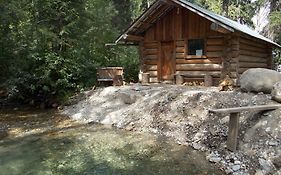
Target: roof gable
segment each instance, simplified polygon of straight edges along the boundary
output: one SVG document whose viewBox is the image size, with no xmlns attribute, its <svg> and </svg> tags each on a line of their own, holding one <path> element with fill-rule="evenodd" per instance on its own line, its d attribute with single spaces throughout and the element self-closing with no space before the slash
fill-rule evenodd
<svg viewBox="0 0 281 175">
<path fill-rule="evenodd" d="M 115 43 L 117 43 L 128 38 L 129 35 L 135 35 L 140 36 L 144 32 L 151 26 L 160 18 L 168 12 L 177 5 L 189 10 L 215 23 L 222 27 L 231 32 L 238 31 L 253 37 L 264 41 L 273 45 L 277 47 L 281 47 L 280 45 L 263 36 L 257 32 L 245 25 L 239 23 L 230 19 L 214 13 L 210 11 L 200 7 L 185 0 L 156 0 L 149 9 L 146 10 L 139 18 L 135 20 L 132 24 L 123 34 L 119 36 Z"/>
</svg>

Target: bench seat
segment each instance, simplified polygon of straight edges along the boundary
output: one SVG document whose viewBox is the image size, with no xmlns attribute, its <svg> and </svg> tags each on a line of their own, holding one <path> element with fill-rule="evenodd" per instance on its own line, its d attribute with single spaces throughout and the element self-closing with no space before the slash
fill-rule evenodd
<svg viewBox="0 0 281 175">
<path fill-rule="evenodd" d="M 236 151 L 237 147 L 237 140 L 239 128 L 239 124 L 240 112 L 247 111 L 264 111 L 273 110 L 277 109 L 281 107 L 281 104 L 271 104 L 267 105 L 259 105 L 253 106 L 235 107 L 231 108 L 213 109 L 209 109 L 209 112 L 214 113 L 221 113 L 230 114 L 229 124 L 229 128 L 227 142 L 227 148 L 231 151 Z"/>
</svg>

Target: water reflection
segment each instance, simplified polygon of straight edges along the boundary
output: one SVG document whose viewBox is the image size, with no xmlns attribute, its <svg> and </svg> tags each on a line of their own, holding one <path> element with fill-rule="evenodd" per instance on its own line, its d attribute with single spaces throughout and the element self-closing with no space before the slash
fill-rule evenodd
<svg viewBox="0 0 281 175">
<path fill-rule="evenodd" d="M 90 124 L 80 125 L 34 134 L 28 134 L 17 137 L 8 137 L 0 141 L 0 174 L 7 175 L 42 175 L 61 175 L 75 175 L 79 174 L 86 175 L 152 175 L 157 174 L 161 175 L 202 174 L 221 174 L 207 162 L 203 156 L 186 147 L 175 144 L 164 137 L 147 134 L 134 133 L 123 131 L 108 127 Z"/>
</svg>

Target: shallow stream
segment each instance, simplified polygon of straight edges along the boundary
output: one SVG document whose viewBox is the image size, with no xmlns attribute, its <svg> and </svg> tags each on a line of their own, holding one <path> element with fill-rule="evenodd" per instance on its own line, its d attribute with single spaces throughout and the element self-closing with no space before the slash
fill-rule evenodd
<svg viewBox="0 0 281 175">
<path fill-rule="evenodd" d="M 42 112 L 38 114 L 35 112 L 27 113 L 16 112 L 7 114 L 0 113 L 0 121 L 4 127 L 5 121 L 12 118 L 17 124 L 13 125 L 11 122 L 8 124 L 5 137 L 0 138 L 0 175 L 100 175 L 170 175 L 223 174 L 205 160 L 205 156 L 185 146 L 179 145 L 164 137 L 158 135 L 135 133 L 120 130 L 110 127 L 93 124 L 73 124 L 62 127 L 56 127 L 44 125 L 46 122 L 49 125 L 56 122 L 47 122 L 43 121 L 48 118 L 54 118 L 53 114 Z M 21 127 L 21 125 L 29 125 L 26 127 Z M 19 118 L 25 120 L 19 122 Z M 16 135 L 15 130 L 19 132 Z"/>
</svg>

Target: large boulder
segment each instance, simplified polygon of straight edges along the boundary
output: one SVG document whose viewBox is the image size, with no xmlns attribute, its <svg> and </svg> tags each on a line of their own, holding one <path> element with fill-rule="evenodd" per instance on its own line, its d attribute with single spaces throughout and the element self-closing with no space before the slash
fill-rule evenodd
<svg viewBox="0 0 281 175">
<path fill-rule="evenodd" d="M 281 81 L 281 73 L 278 73 L 277 71 L 261 68 L 253 68 L 255 69 L 250 69 L 244 72 L 241 76 L 239 81 L 241 88 L 241 90 L 248 92 L 258 92 L 271 93 L 272 90 L 275 83 Z"/>
<path fill-rule="evenodd" d="M 280 81 L 275 84 L 274 85 L 271 93 L 272 97 L 272 99 L 280 103 L 281 103 L 281 81 Z"/>
</svg>

